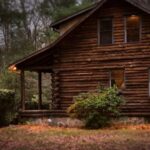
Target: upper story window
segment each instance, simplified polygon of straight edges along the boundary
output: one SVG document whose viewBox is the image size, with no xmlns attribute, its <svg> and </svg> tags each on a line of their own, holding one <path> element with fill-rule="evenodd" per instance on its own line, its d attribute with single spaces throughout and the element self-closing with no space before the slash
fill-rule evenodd
<svg viewBox="0 0 150 150">
<path fill-rule="evenodd" d="M 113 22 L 112 18 L 102 18 L 104 19 L 100 19 L 99 22 L 99 27 L 98 25 L 99 30 L 98 34 L 99 38 L 98 41 L 99 39 L 99 44 L 103 45 L 108 44 L 112 44 L 113 42 Z"/>
<path fill-rule="evenodd" d="M 141 31 L 141 20 L 140 16 L 136 15 L 129 15 L 131 16 L 126 16 L 125 19 L 125 29 L 126 27 L 125 32 L 125 42 L 136 42 L 140 41 Z"/>
</svg>

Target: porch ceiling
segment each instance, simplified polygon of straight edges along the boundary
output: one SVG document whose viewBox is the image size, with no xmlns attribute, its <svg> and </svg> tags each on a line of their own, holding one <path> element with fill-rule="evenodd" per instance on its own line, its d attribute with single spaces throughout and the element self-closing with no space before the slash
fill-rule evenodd
<svg viewBox="0 0 150 150">
<path fill-rule="evenodd" d="M 52 72 L 52 66 L 53 60 L 52 51 L 47 51 L 45 52 L 40 55 L 36 55 L 31 58 L 26 60 L 21 63 L 15 64 L 15 63 L 11 65 L 10 64 L 10 69 L 12 66 L 16 68 L 16 70 L 34 71 L 37 72 Z"/>
</svg>

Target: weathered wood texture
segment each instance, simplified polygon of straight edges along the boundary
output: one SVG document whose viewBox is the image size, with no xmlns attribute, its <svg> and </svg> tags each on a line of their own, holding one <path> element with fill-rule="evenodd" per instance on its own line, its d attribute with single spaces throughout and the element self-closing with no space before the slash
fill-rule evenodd
<svg viewBox="0 0 150 150">
<path fill-rule="evenodd" d="M 104 6 L 78 27 L 66 38 L 57 46 L 57 50 L 53 57 L 55 58 L 52 66 L 54 71 L 57 71 L 54 78 L 55 85 L 54 89 L 55 93 L 55 101 L 60 103 L 59 106 L 62 110 L 66 109 L 73 101 L 73 97 L 80 93 L 95 90 L 98 86 L 100 84 L 107 86 L 109 86 L 109 70 L 116 68 L 125 68 L 126 88 L 123 92 L 123 94 L 126 100 L 126 105 L 121 109 L 125 114 L 132 115 L 150 115 L 150 100 L 148 86 L 148 72 L 150 65 L 150 16 L 129 4 L 121 0 L 112 0 L 104 4 Z M 142 37 L 140 42 L 132 43 L 124 43 L 124 14 L 140 14 L 142 18 Z M 112 16 L 114 21 L 114 44 L 102 46 L 98 46 L 97 21 L 99 17 L 104 17 L 107 16 Z"/>
<path fill-rule="evenodd" d="M 67 30 L 71 28 L 81 20 L 82 20 L 85 15 L 88 15 L 84 13 L 83 14 L 78 16 L 74 18 L 69 20 L 70 21 L 67 21 L 61 25 L 60 25 L 59 29 L 60 35 L 64 34 Z"/>
</svg>

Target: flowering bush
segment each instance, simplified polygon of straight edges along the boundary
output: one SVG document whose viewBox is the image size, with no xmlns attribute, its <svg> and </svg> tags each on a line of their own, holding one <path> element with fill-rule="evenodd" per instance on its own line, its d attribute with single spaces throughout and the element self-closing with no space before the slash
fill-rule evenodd
<svg viewBox="0 0 150 150">
<path fill-rule="evenodd" d="M 82 120 L 85 121 L 86 127 L 91 128 L 96 128 L 103 127 L 109 124 L 111 120 L 112 116 L 115 117 L 119 116 L 119 111 L 120 111 L 119 107 L 124 101 L 122 97 L 118 95 L 118 91 L 116 87 L 113 87 L 105 89 L 100 89 L 100 91 L 98 92 L 88 93 L 84 93 L 79 95 L 74 98 L 75 102 L 75 103 L 68 108 L 68 112 L 71 117 L 74 117 Z"/>
</svg>

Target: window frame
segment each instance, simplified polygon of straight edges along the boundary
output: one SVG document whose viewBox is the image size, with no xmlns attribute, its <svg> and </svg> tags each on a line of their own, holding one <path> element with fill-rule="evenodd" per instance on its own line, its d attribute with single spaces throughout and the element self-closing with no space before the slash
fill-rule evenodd
<svg viewBox="0 0 150 150">
<path fill-rule="evenodd" d="M 136 43 L 141 42 L 142 36 L 142 16 L 138 14 L 134 14 L 135 16 L 138 16 L 140 18 L 139 31 L 139 40 L 137 41 L 132 41 L 128 42 L 127 31 L 127 17 L 134 15 L 133 14 L 128 14 L 129 15 L 124 15 L 124 42 L 127 43 Z"/>
<path fill-rule="evenodd" d="M 109 72 L 109 87 L 112 87 L 112 71 L 121 70 L 123 70 L 124 74 L 123 76 L 124 80 L 124 88 L 126 88 L 126 81 L 125 68 L 117 68 L 115 69 L 110 69 Z"/>
<path fill-rule="evenodd" d="M 114 20 L 112 16 L 108 16 L 110 17 L 102 17 L 98 19 L 97 23 L 98 29 L 97 28 L 98 40 L 98 45 L 101 46 L 99 45 L 105 46 L 106 45 L 110 45 L 114 44 Z M 111 20 L 112 22 L 112 31 L 111 29 L 112 33 L 112 37 L 111 38 L 112 42 L 110 43 L 101 43 L 101 21 L 103 20 Z"/>
</svg>

